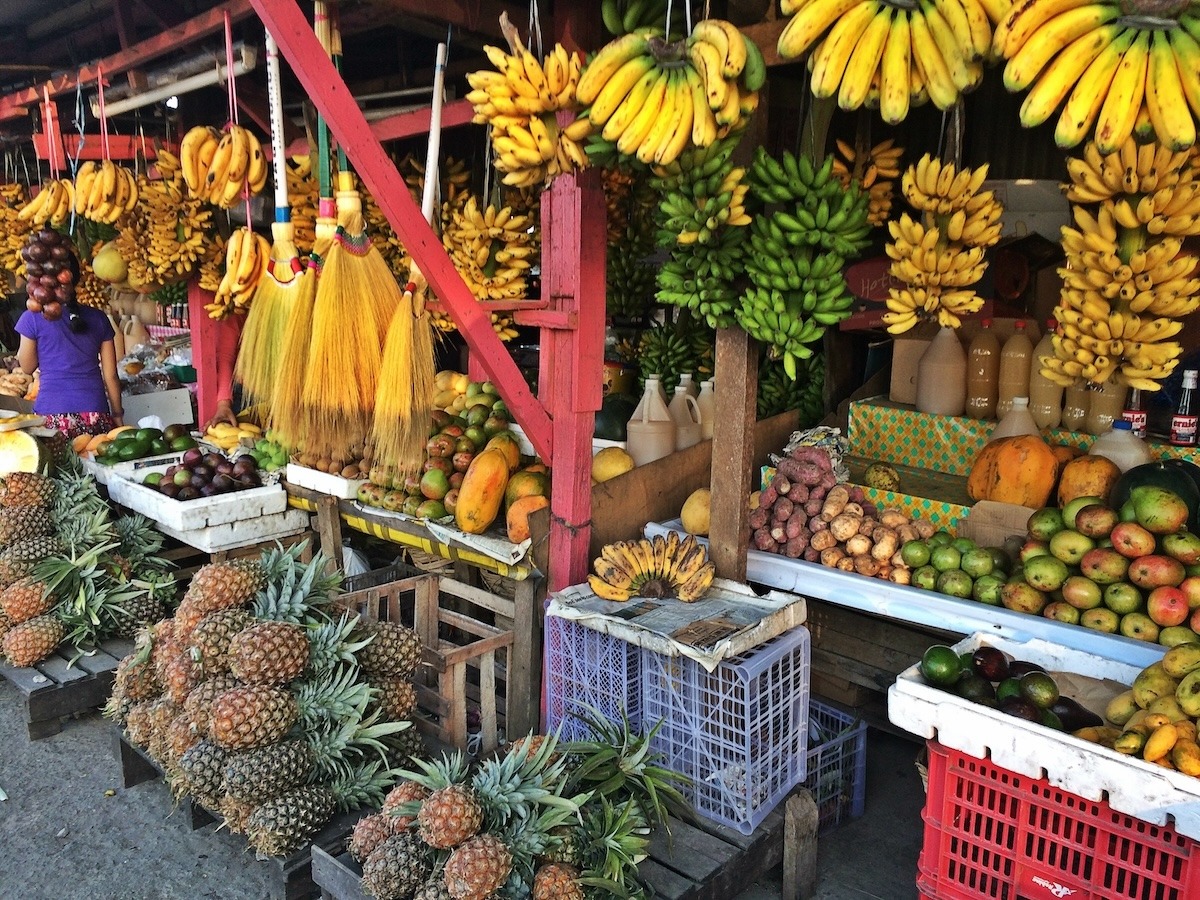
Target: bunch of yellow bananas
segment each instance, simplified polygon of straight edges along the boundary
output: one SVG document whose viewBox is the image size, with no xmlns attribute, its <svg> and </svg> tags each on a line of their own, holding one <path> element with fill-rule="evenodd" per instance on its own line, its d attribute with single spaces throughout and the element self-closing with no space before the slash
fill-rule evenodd
<svg viewBox="0 0 1200 900">
<path fill-rule="evenodd" d="M 834 158 L 832 173 L 845 187 L 856 181 L 868 194 L 868 222 L 873 226 L 880 226 L 887 222 L 892 206 L 894 191 L 894 179 L 900 176 L 899 162 L 904 149 L 894 145 L 894 140 L 889 138 L 861 153 L 840 138 L 836 142 L 838 154 Z"/>
<path fill-rule="evenodd" d="M 253 298 L 256 289 L 270 261 L 270 244 L 264 237 L 255 233 L 247 227 L 240 227 L 232 233 L 227 244 L 225 260 L 225 272 L 215 292 L 214 301 L 204 307 L 212 319 L 222 319 L 235 312 L 242 313 L 246 312 Z"/>
<path fill-rule="evenodd" d="M 89 160 L 84 162 L 77 171 L 74 186 L 74 210 L 76 214 L 95 222 L 112 225 L 125 215 L 132 211 L 138 199 L 139 188 L 133 170 L 106 159 L 99 163 Z"/>
<path fill-rule="evenodd" d="M 911 106 L 931 101 L 940 109 L 949 109 L 961 95 L 979 86 L 983 75 L 983 62 L 992 50 L 992 25 L 1009 10 L 1010 0 L 923 0 L 919 3 L 893 4 L 884 0 L 782 0 L 782 13 L 791 16 L 780 35 L 776 49 L 783 59 L 795 59 L 812 49 L 809 61 L 812 92 L 819 97 L 837 97 L 840 108 L 850 110 L 866 105 L 879 110 L 884 121 L 894 125 L 906 117 Z"/>
<path fill-rule="evenodd" d="M 19 218 L 19 209 L 25 205 L 26 195 L 24 187 L 18 183 L 0 184 L 0 268 L 22 278 L 25 270 L 21 251 L 32 229 L 29 223 Z"/>
<path fill-rule="evenodd" d="M 217 423 L 208 428 L 203 435 L 203 440 L 216 446 L 227 452 L 241 447 L 243 439 L 251 445 L 264 437 L 261 427 L 253 423 L 240 421 L 236 426 L 223 422 Z"/>
<path fill-rule="evenodd" d="M 311 157 L 307 155 L 297 155 L 291 157 L 285 170 L 290 211 L 290 220 L 293 226 L 293 242 L 301 254 L 310 254 L 315 238 L 315 226 L 318 213 L 318 182 L 312 172 Z"/>
<path fill-rule="evenodd" d="M 22 206 L 18 213 L 19 220 L 27 222 L 34 228 L 41 228 L 47 223 L 56 227 L 66 224 L 70 217 L 75 201 L 74 183 L 69 179 L 50 179 L 43 183 L 37 195 Z"/>
<path fill-rule="evenodd" d="M 922 318 L 935 316 L 940 325 L 958 328 L 962 316 L 979 311 L 983 301 L 969 288 L 980 280 L 987 266 L 983 250 L 999 241 L 1003 207 L 992 191 L 980 190 L 989 170 L 986 164 L 974 170 L 958 167 L 925 154 L 918 163 L 907 168 L 902 177 L 901 190 L 908 203 L 922 214 L 919 221 L 906 213 L 887 224 L 892 240 L 884 248 L 893 261 L 889 273 L 906 284 L 907 289 L 890 288 L 883 319 L 890 333 L 900 334 L 914 327 Z"/>
<path fill-rule="evenodd" d="M 97 277 L 92 268 L 86 261 L 81 261 L 80 276 L 75 286 L 76 299 L 80 304 L 104 311 L 108 311 L 112 293 L 112 286 Z"/>
<path fill-rule="evenodd" d="M 556 111 L 579 109 L 576 93 L 582 67 L 582 58 L 557 43 L 542 62 L 518 41 L 511 54 L 493 45 L 484 48 L 496 71 L 476 71 L 467 76 L 472 89 L 467 95 L 475 110 L 474 122 L 491 125 L 496 167 L 504 174 L 504 184 L 530 186 L 543 184 L 560 173 L 586 168 L 588 162 L 582 143 L 589 130 L 585 122 L 578 121 L 562 129 L 558 127 Z"/>
<path fill-rule="evenodd" d="M 994 31 L 993 50 L 1007 60 L 1004 73 L 1005 85 L 1011 91 L 1029 90 L 1019 113 L 1022 124 L 1030 128 L 1045 122 L 1062 105 L 1054 137 L 1060 147 L 1075 147 L 1095 129 L 1095 140 L 1102 155 L 1116 151 L 1132 133 L 1157 140 L 1173 151 L 1191 147 L 1197 138 L 1195 117 L 1200 116 L 1200 8 L 1186 2 L 1156 3 L 1142 15 L 1136 15 L 1139 4 L 1110 0 L 1042 0 L 1036 3 L 1015 3 Z"/>
<path fill-rule="evenodd" d="M 126 264 L 128 282 L 135 289 L 177 280 L 191 274 L 202 259 L 211 240 L 213 214 L 203 201 L 185 195 L 183 180 L 179 171 L 168 175 L 160 166 L 161 178 L 152 182 L 143 175 L 138 175 L 138 201 L 130 215 L 123 220 L 116 241 L 116 246 Z"/>
<path fill-rule="evenodd" d="M 684 42 L 668 42 L 642 31 L 627 34 L 602 47 L 584 70 L 577 93 L 580 102 L 589 107 L 585 116 L 592 132 L 597 132 L 622 155 L 636 158 L 644 164 L 670 165 L 689 147 L 705 148 L 731 132 L 742 129 L 758 105 L 758 92 L 766 78 L 765 62 L 756 44 L 726 20 L 706 19 L 698 22 Z"/>
<path fill-rule="evenodd" d="M 227 248 L 227 241 L 217 231 L 211 240 L 205 247 L 204 254 L 200 260 L 196 270 L 196 275 L 198 286 L 205 291 L 216 292 L 221 284 Z"/>
<path fill-rule="evenodd" d="M 251 131 L 237 124 L 229 124 L 223 132 L 209 126 L 195 126 L 185 134 L 180 147 L 180 159 L 183 176 L 191 195 L 227 209 L 243 200 L 248 192 L 251 197 L 261 192 L 266 184 L 269 168 L 259 140 Z"/>
<path fill-rule="evenodd" d="M 706 547 L 689 534 L 681 539 L 677 532 L 672 531 L 665 537 L 661 535 L 635 541 L 620 541 L 603 547 L 600 556 L 593 563 L 594 573 L 588 576 L 589 585 L 599 598 L 623 603 L 634 597 L 675 598 L 685 602 L 694 602 L 701 599 L 711 585 L 715 574 L 715 565 L 708 560 Z"/>
<path fill-rule="evenodd" d="M 443 244 L 476 298 L 480 300 L 517 300 L 526 297 L 528 271 L 537 260 L 538 248 L 534 245 L 530 231 L 532 220 L 530 216 L 516 214 L 509 206 L 498 210 L 493 204 L 481 209 L 476 198 L 471 197 L 460 211 L 454 213 L 443 234 Z"/>
<path fill-rule="evenodd" d="M 1054 338 L 1054 356 L 1042 358 L 1043 374 L 1064 385 L 1080 379 L 1101 385 L 1114 377 L 1132 387 L 1155 391 L 1177 365 L 1183 347 L 1172 338 L 1182 330 L 1182 318 L 1200 308 L 1200 281 L 1197 257 L 1182 252 L 1183 238 L 1200 233 L 1200 171 L 1194 151 L 1173 152 L 1160 144 L 1138 145 L 1131 135 L 1116 153 L 1102 154 L 1095 143 L 1087 144 L 1082 158 L 1068 161 L 1071 182 L 1066 196 L 1078 204 L 1097 204 L 1094 212 L 1083 205 L 1073 206 L 1074 226 L 1061 229 L 1067 265 L 1059 270 L 1065 282 L 1054 315 L 1060 326 Z"/>
<path fill-rule="evenodd" d="M 362 198 L 363 215 L 367 226 L 367 234 L 371 242 L 401 284 L 408 280 L 409 261 L 402 245 L 383 212 L 376 199 L 364 183 L 359 180 L 356 187 Z"/>
<path fill-rule="evenodd" d="M 465 161 L 448 156 L 439 166 L 440 196 L 444 205 L 449 204 L 452 208 L 461 206 L 468 199 L 470 192 L 471 172 Z M 410 152 L 397 165 L 414 200 L 420 204 L 423 195 L 425 176 L 425 165 Z"/>
</svg>

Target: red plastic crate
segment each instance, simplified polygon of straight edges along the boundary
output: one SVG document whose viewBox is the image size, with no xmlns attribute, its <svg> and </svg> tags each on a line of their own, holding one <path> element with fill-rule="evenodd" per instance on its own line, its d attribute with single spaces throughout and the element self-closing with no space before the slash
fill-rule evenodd
<svg viewBox="0 0 1200 900">
<path fill-rule="evenodd" d="M 923 896 L 937 900 L 1179 900 L 1200 897 L 1200 844 L 1167 826 L 1155 825 L 1112 810 L 1104 801 L 1090 801 L 1051 785 L 1047 780 L 1029 778 L 930 741 L 929 745 L 929 783 L 924 813 L 924 844 L 919 863 L 918 888 Z"/>
</svg>

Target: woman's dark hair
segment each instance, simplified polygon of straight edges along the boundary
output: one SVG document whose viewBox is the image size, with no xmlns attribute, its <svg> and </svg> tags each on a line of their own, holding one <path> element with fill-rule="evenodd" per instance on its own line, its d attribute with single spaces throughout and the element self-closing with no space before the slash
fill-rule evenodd
<svg viewBox="0 0 1200 900">
<path fill-rule="evenodd" d="M 81 276 L 80 265 L 76 255 L 73 251 L 69 253 L 63 265 L 71 271 L 74 277 L 68 289 L 69 296 L 65 304 L 66 308 L 66 319 L 69 329 L 74 333 L 80 334 L 86 331 L 87 326 L 79 310 L 79 306 L 75 291 L 76 286 Z"/>
</svg>

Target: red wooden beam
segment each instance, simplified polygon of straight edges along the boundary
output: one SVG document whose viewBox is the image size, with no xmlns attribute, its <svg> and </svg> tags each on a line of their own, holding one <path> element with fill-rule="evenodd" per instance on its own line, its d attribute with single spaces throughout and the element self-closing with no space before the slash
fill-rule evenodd
<svg viewBox="0 0 1200 900">
<path fill-rule="evenodd" d="M 250 0 L 227 0 L 216 7 L 177 26 L 92 64 L 84 66 L 76 73 L 61 74 L 50 79 L 44 84 L 17 91 L 0 98 L 0 121 L 20 117 L 26 115 L 25 106 L 42 101 L 44 89 L 48 89 L 51 97 L 74 91 L 80 86 L 96 83 L 98 65 L 108 77 L 121 74 L 169 53 L 177 53 L 189 44 L 221 31 L 224 26 L 224 13 L 228 12 L 233 22 L 243 20 L 253 14 Z"/>
<path fill-rule="evenodd" d="M 149 159 L 153 160 L 155 148 L 160 145 L 173 152 L 178 152 L 178 142 L 144 139 L 138 136 L 113 135 L 109 134 L 110 152 L 108 156 L 115 161 L 134 159 L 145 150 Z M 56 152 L 64 155 L 62 159 L 99 160 L 105 158 L 101 136 L 97 134 L 86 134 L 82 139 L 83 145 L 80 149 L 80 137 L 77 133 L 58 137 Z M 48 160 L 48 143 L 43 131 L 31 136 L 38 160 Z"/>
<path fill-rule="evenodd" d="M 250 0 L 254 8 L 274 38 L 297 78 L 322 115 L 340 145 L 344 147 L 355 169 L 380 204 L 381 210 L 458 326 L 473 355 L 505 397 L 509 407 L 543 459 L 551 459 L 552 441 L 550 417 L 528 388 L 516 364 L 493 331 L 487 311 L 477 303 L 430 226 L 426 222 L 404 182 L 376 136 L 294 0 Z"/>
<path fill-rule="evenodd" d="M 400 139 L 428 133 L 430 124 L 430 108 L 424 108 L 400 113 L 368 124 L 372 134 L 381 142 Z M 443 129 L 470 124 L 473 114 L 471 104 L 464 100 L 456 100 L 444 104 L 442 125 Z M 303 155 L 311 152 L 307 137 L 288 142 L 286 150 L 288 155 Z M 285 119 L 285 129 L 289 120 Z"/>
</svg>

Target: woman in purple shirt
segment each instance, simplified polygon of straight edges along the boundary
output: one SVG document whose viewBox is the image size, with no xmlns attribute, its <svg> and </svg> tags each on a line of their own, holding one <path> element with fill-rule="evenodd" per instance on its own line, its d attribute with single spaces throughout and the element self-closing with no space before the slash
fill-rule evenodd
<svg viewBox="0 0 1200 900">
<path fill-rule="evenodd" d="M 22 369 L 30 374 L 40 367 L 40 387 L 34 405 L 34 413 L 47 416 L 47 425 L 63 431 L 69 439 L 83 433 L 102 434 L 124 423 L 120 384 L 117 373 L 113 330 L 106 316 L 99 311 L 70 301 L 62 318 L 51 320 L 28 310 L 17 321 L 16 330 L 21 336 L 17 356 Z"/>
</svg>

